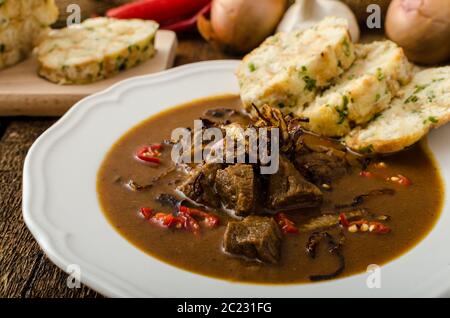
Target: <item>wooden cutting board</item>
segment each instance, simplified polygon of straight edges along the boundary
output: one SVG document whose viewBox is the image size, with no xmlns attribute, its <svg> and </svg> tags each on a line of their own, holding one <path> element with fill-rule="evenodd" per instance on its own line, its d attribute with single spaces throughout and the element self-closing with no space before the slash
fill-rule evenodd
<svg viewBox="0 0 450 318">
<path fill-rule="evenodd" d="M 155 57 L 145 62 L 138 66 L 120 73 L 110 78 L 90 84 L 80 85 L 57 85 L 37 76 L 37 65 L 36 60 L 32 57 L 21 63 L 9 68 L 0 71 L 0 116 L 14 116 L 18 115 L 39 116 L 59 116 L 63 114 L 78 101 L 87 96 L 94 93 L 105 89 L 118 82 L 131 77 L 153 73 L 165 70 L 173 66 L 174 59 L 176 54 L 177 42 L 176 34 L 171 31 L 161 30 L 157 32 L 155 46 L 157 50 Z"/>
</svg>

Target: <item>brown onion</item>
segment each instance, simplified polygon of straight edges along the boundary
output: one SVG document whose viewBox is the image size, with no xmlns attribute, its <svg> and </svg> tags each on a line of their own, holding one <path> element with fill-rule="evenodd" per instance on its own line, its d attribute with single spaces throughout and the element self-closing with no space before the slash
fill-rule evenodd
<svg viewBox="0 0 450 318">
<path fill-rule="evenodd" d="M 273 33 L 277 25 L 281 19 L 286 9 L 287 4 L 287 0 L 260 0 L 256 1 L 242 0 L 213 0 L 211 11 L 210 20 L 202 16 L 198 20 L 198 27 L 200 32 L 205 39 L 218 45 L 223 49 L 238 53 L 247 53 L 256 47 L 267 37 Z"/>
<path fill-rule="evenodd" d="M 423 64 L 434 64 L 443 62 L 450 58 L 450 0 L 393 0 L 389 7 L 386 18 L 386 32 L 388 37 L 404 49 L 409 59 L 415 62 Z"/>
</svg>

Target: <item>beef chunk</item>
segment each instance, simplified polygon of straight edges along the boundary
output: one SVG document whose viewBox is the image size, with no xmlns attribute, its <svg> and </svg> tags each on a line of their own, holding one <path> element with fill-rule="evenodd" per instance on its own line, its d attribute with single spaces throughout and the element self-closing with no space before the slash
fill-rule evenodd
<svg viewBox="0 0 450 318">
<path fill-rule="evenodd" d="M 232 221 L 228 223 L 224 237 L 224 250 L 228 253 L 247 257 L 253 259 L 257 259 L 264 262 L 275 263 L 280 259 L 280 253 L 282 234 L 276 222 L 271 217 L 255 216 L 247 216 L 243 221 Z"/>
<path fill-rule="evenodd" d="M 345 159 L 332 154 L 333 153 L 323 153 L 314 152 L 304 155 L 298 156 L 295 163 L 297 168 L 306 176 L 306 178 L 317 185 L 329 184 L 333 181 L 343 176 L 347 171 L 347 164 Z"/>
<path fill-rule="evenodd" d="M 306 180 L 289 160 L 282 156 L 280 156 L 279 169 L 277 173 L 272 175 L 269 178 L 268 195 L 268 204 L 271 209 L 276 209 L 300 208 L 318 206 L 322 201 L 323 195 L 319 188 Z"/>
<path fill-rule="evenodd" d="M 234 210 L 236 215 L 241 216 L 249 215 L 255 209 L 256 195 L 256 180 L 252 166 L 244 164 L 237 164 L 227 167 L 226 169 L 218 171 L 216 177 L 216 188 L 226 208 Z"/>
<path fill-rule="evenodd" d="M 216 208 L 220 206 L 220 199 L 214 189 L 215 189 L 214 185 L 217 171 L 222 168 L 222 164 L 213 163 L 208 164 L 200 165 L 193 170 L 189 173 L 186 179 L 178 188 L 179 191 L 183 192 L 185 196 L 194 201 L 198 203 L 203 204 L 207 206 Z"/>
</svg>

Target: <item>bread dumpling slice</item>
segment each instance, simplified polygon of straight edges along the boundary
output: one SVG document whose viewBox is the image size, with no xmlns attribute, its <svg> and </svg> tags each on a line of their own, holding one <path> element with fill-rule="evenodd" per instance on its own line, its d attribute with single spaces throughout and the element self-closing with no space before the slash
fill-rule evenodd
<svg viewBox="0 0 450 318">
<path fill-rule="evenodd" d="M 323 136 L 336 137 L 341 137 L 349 133 L 352 127 L 365 124 L 382 111 L 387 108 L 392 99 L 397 93 L 402 85 L 406 84 L 412 79 L 412 66 L 408 61 L 402 49 L 391 41 L 380 41 L 356 46 L 357 58 L 353 65 L 337 80 L 335 85 L 326 90 L 307 107 L 296 114 L 302 117 L 309 118 L 309 123 L 305 123 L 305 128 Z"/>
<path fill-rule="evenodd" d="M 288 33 L 279 33 L 269 38 L 259 47 L 245 57 L 238 68 L 237 75 L 239 81 L 241 96 L 245 109 L 250 112 L 253 106 L 260 107 L 266 104 L 279 108 L 285 113 L 290 113 L 310 102 L 315 98 L 318 89 L 329 85 L 330 81 L 348 69 L 355 59 L 354 49 L 349 33 L 346 19 L 326 18 L 313 27 L 303 31 L 295 31 Z"/>
<path fill-rule="evenodd" d="M 0 0 L 0 70 L 13 65 L 27 58 L 31 53 L 34 46 L 40 37 L 48 31 L 50 25 L 57 20 L 59 12 L 54 0 Z"/>
<path fill-rule="evenodd" d="M 450 121 L 450 66 L 428 69 L 417 73 L 409 84 L 402 89 L 398 97 L 393 100 L 389 108 L 382 113 L 364 128 L 355 128 L 345 139 L 347 146 L 356 151 L 362 153 L 390 153 L 399 151 L 417 142 L 433 128 L 437 128 L 445 124 Z"/>
<path fill-rule="evenodd" d="M 83 23 L 58 30 L 54 30 L 47 35 L 38 46 L 36 50 L 39 67 L 38 74 L 52 82 L 60 84 L 82 84 L 89 83 L 109 77 L 121 71 L 128 69 L 145 61 L 154 56 L 155 52 L 154 43 L 156 33 L 158 26 L 157 22 L 134 19 L 124 20 L 100 17 L 85 20 Z"/>
</svg>

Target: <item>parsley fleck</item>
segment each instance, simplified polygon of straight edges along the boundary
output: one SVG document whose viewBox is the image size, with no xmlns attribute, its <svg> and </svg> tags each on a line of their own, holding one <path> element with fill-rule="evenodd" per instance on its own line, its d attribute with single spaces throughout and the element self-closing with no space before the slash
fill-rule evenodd
<svg viewBox="0 0 450 318">
<path fill-rule="evenodd" d="M 416 85 L 413 94 L 416 94 L 423 90 L 428 86 L 426 85 Z"/>
<path fill-rule="evenodd" d="M 430 101 L 430 103 L 433 102 L 433 101 L 436 97 L 435 93 L 433 92 L 435 91 L 429 91 L 427 95 L 427 99 L 429 103 Z"/>
<path fill-rule="evenodd" d="M 415 103 L 420 99 L 415 95 L 414 94 L 410 96 L 403 102 L 406 104 L 410 103 L 411 102 Z"/>
<path fill-rule="evenodd" d="M 304 78 L 303 79 L 306 85 L 305 84 L 305 89 L 309 91 L 311 91 L 315 90 L 316 86 L 316 80 L 315 80 L 310 77 L 306 75 L 302 77 Z"/>
<path fill-rule="evenodd" d="M 374 117 L 369 121 L 371 122 L 375 121 L 381 117 L 382 117 L 382 113 L 381 112 L 374 115 Z"/>
<path fill-rule="evenodd" d="M 437 118 L 433 116 L 429 116 L 428 118 L 428 122 L 429 121 L 432 123 L 438 123 L 438 119 Z"/>
<path fill-rule="evenodd" d="M 363 154 L 369 154 L 374 152 L 374 148 L 372 144 L 369 145 L 364 147 L 359 148 L 359 152 Z"/>
<path fill-rule="evenodd" d="M 250 72 L 252 72 L 256 71 L 256 67 L 254 63 L 249 63 L 248 66 Z"/>
<path fill-rule="evenodd" d="M 383 75 L 382 69 L 378 67 L 376 70 L 376 75 L 378 80 L 381 81 L 385 78 L 384 73 Z"/>
<path fill-rule="evenodd" d="M 351 51 L 350 46 L 346 38 L 343 42 L 344 48 L 344 52 L 345 56 L 349 57 L 351 55 Z"/>
<path fill-rule="evenodd" d="M 378 92 L 375 97 L 375 102 L 378 102 L 380 100 L 381 96 Z"/>
<path fill-rule="evenodd" d="M 343 99 L 342 106 L 340 109 L 339 106 L 335 106 L 335 109 L 338 114 L 339 114 L 339 118 L 338 123 L 339 125 L 343 123 L 347 117 L 348 115 L 348 97 L 345 95 L 343 95 Z"/>
</svg>

